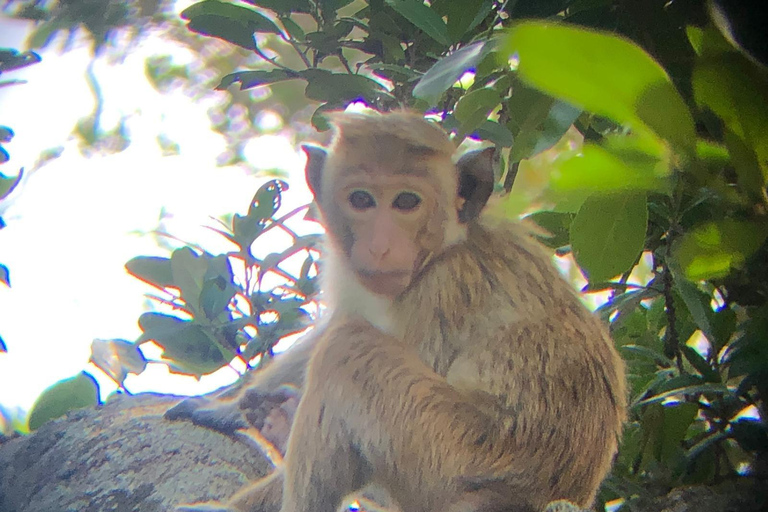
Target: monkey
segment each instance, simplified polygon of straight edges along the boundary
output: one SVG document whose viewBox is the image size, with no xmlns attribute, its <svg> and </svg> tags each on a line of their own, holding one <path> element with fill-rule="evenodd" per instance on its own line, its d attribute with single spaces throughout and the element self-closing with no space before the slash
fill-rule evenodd
<svg viewBox="0 0 768 512">
<path fill-rule="evenodd" d="M 329 150 L 309 148 L 306 175 L 326 231 L 325 288 L 332 312 L 308 348 L 300 401 L 291 426 L 283 468 L 240 491 L 220 510 L 273 512 L 335 512 L 347 496 L 371 485 L 384 488 L 397 506 L 406 511 L 541 511 L 554 502 L 589 508 L 614 458 L 626 413 L 624 366 L 604 326 L 583 305 L 524 226 L 481 216 L 494 186 L 491 150 L 471 152 L 454 161 L 454 144 L 443 130 L 415 113 L 397 112 L 385 114 L 338 113 L 331 117 L 336 132 Z M 182 510 L 216 510 L 208 505 Z"/>
</svg>

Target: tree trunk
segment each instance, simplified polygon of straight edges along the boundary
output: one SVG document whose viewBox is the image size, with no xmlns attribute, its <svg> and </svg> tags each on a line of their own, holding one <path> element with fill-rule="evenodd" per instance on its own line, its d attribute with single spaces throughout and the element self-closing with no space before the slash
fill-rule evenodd
<svg viewBox="0 0 768 512">
<path fill-rule="evenodd" d="M 179 397 L 150 394 L 132 396 L 118 395 L 99 408 L 77 410 L 44 425 L 31 435 L 7 440 L 0 445 L 0 512 L 163 512 L 173 510 L 174 504 L 202 500 L 227 499 L 242 485 L 271 471 L 271 465 L 260 452 L 247 444 L 187 422 L 171 422 L 163 418 L 164 411 L 179 401 Z"/>
</svg>

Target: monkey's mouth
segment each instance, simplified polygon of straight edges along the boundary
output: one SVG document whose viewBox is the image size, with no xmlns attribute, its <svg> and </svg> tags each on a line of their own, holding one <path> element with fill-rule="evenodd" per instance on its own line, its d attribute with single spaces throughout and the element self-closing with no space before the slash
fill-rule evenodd
<svg viewBox="0 0 768 512">
<path fill-rule="evenodd" d="M 410 283 L 411 279 L 411 272 L 405 271 L 379 271 L 357 270 L 358 277 L 362 284 L 369 290 L 374 293 L 391 297 L 395 297 L 404 291 Z"/>
</svg>

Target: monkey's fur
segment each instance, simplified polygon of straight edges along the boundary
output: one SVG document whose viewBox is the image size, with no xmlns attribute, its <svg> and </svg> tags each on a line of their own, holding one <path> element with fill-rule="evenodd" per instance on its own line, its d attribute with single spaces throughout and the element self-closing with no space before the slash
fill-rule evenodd
<svg viewBox="0 0 768 512">
<path fill-rule="evenodd" d="M 552 265 L 547 254 L 522 226 L 478 218 L 493 185 L 489 152 L 474 153 L 452 164 L 453 145 L 443 132 L 416 114 L 394 113 L 383 115 L 341 114 L 334 119 L 338 134 L 326 158 L 318 149 L 310 150 L 307 174 L 328 233 L 328 286 L 334 311 L 312 346 L 301 399 L 291 428 L 284 468 L 238 493 L 226 506 L 239 511 L 336 512 L 344 497 L 370 484 L 384 487 L 400 508 L 406 511 L 539 511 L 555 500 L 567 500 L 581 507 L 590 507 L 615 454 L 625 412 L 624 368 L 603 325 L 583 305 Z M 415 210 L 399 210 L 380 220 L 372 206 L 345 213 L 344 196 L 335 193 L 353 179 L 349 190 L 364 187 L 374 195 L 390 186 L 417 191 L 422 201 Z M 395 262 L 370 272 L 370 254 L 383 243 L 393 244 L 377 252 Z M 375 233 L 375 226 L 385 226 L 392 240 Z M 397 277 L 402 283 L 382 283 L 389 276 Z M 400 250 L 396 243 L 405 243 L 401 256 L 389 255 Z M 414 266 L 412 275 L 397 270 Z M 411 242 L 397 241 L 406 232 Z"/>
</svg>

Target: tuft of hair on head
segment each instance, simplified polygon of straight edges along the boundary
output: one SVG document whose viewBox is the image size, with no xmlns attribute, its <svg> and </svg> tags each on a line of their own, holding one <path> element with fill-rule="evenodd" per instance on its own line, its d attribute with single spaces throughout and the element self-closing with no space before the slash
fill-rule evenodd
<svg viewBox="0 0 768 512">
<path fill-rule="evenodd" d="M 399 139 L 407 145 L 430 150 L 439 153 L 451 155 L 455 152 L 456 147 L 443 129 L 435 123 L 424 118 L 421 114 L 405 110 L 399 110 L 386 113 L 380 113 L 376 111 L 358 112 L 331 112 L 325 115 L 335 130 L 332 146 L 338 146 L 341 142 L 352 143 L 357 139 L 366 139 L 371 140 L 391 138 Z"/>
</svg>

